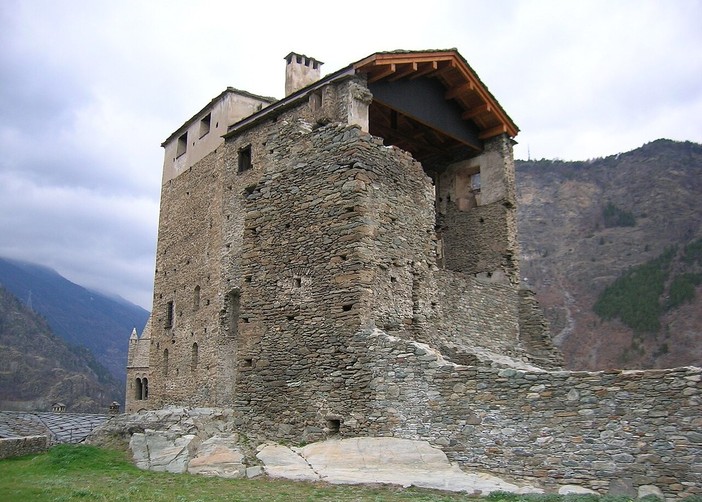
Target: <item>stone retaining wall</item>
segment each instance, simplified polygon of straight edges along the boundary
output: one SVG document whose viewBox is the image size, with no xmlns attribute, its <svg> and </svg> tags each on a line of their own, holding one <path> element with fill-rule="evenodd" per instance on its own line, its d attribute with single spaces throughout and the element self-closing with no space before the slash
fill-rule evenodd
<svg viewBox="0 0 702 502">
<path fill-rule="evenodd" d="M 668 498 L 702 494 L 702 417 L 700 413 L 702 368 L 635 371 L 573 372 L 567 371 L 540 372 L 456 365 L 445 361 L 428 346 L 393 338 L 377 330 L 368 336 L 368 348 L 375 367 L 372 382 L 374 411 L 362 423 L 354 419 L 349 435 L 390 435 L 411 439 L 423 439 L 442 447 L 450 459 L 466 467 L 484 469 L 498 474 L 537 479 L 546 486 L 576 484 L 604 493 L 611 491 L 631 495 L 638 486 L 657 485 Z"/>
<path fill-rule="evenodd" d="M 37 453 L 40 453 L 48 450 L 48 436 L 39 435 L 37 436 L 32 436 L 16 438 L 0 438 L 0 459 L 15 457 Z"/>
</svg>

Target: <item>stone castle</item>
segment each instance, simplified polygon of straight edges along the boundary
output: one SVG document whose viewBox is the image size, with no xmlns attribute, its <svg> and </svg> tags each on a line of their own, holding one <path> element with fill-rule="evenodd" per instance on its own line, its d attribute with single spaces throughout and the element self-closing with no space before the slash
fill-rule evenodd
<svg viewBox="0 0 702 502">
<path fill-rule="evenodd" d="M 126 412 L 170 406 L 219 407 L 235 410 L 237 426 L 257 437 L 302 442 L 332 437 L 383 436 L 429 440 L 457 463 L 554 483 L 571 481 L 605 492 L 615 480 L 625 479 L 631 486 L 656 485 L 668 496 L 690 495 L 701 482 L 700 369 L 686 368 L 653 372 L 566 372 L 532 293 L 520 287 L 512 143 L 519 129 L 462 56 L 456 50 L 379 52 L 321 78 L 321 61 L 291 52 L 286 59 L 286 97 L 279 101 L 228 87 L 163 142 L 165 151 L 152 315 L 140 338 L 134 330 L 129 348 Z"/>
</svg>

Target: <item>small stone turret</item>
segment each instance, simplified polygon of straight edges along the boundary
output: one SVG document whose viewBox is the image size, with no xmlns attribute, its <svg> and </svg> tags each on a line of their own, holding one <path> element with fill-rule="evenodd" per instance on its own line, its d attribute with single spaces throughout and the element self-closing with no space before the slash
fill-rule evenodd
<svg viewBox="0 0 702 502">
<path fill-rule="evenodd" d="M 313 58 L 291 52 L 285 58 L 286 62 L 285 85 L 285 95 L 286 97 L 303 88 L 319 80 L 321 67 L 323 63 Z"/>
<path fill-rule="evenodd" d="M 134 358 L 138 344 L 138 336 L 136 328 L 134 327 L 129 339 L 128 356 L 128 361 L 127 365 L 132 367 Z"/>
</svg>

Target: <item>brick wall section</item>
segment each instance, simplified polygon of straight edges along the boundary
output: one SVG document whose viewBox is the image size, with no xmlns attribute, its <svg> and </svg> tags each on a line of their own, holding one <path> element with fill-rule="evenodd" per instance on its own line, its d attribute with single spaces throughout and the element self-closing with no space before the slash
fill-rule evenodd
<svg viewBox="0 0 702 502">
<path fill-rule="evenodd" d="M 0 459 L 15 457 L 43 452 L 48 450 L 48 436 L 27 436 L 29 437 L 13 438 L 0 438 Z"/>
<path fill-rule="evenodd" d="M 451 459 L 464 466 L 485 469 L 501 475 L 536 478 L 547 486 L 578 484 L 605 493 L 613 481 L 631 483 L 634 487 L 653 484 L 659 486 L 668 497 L 702 494 L 702 418 L 699 413 L 702 402 L 702 368 L 682 368 L 663 370 L 595 372 L 529 372 L 512 369 L 479 368 L 448 363 L 426 346 L 394 338 L 377 330 L 365 333 L 368 356 L 373 362 L 372 412 L 364 422 L 354 420 L 341 434 L 356 435 L 384 435 L 427 440 L 443 449 Z"/>
</svg>

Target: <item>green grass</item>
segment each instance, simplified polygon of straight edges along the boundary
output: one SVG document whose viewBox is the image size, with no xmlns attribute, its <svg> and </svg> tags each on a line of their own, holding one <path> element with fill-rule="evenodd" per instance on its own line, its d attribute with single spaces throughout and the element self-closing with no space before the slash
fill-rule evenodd
<svg viewBox="0 0 702 502">
<path fill-rule="evenodd" d="M 137 501 L 141 502 L 160 501 L 178 502 L 243 501 L 425 501 L 444 502 L 472 499 L 465 495 L 418 489 L 381 486 L 328 485 L 323 483 L 306 483 L 280 480 L 256 479 L 231 480 L 193 475 L 161 473 L 139 470 L 128 461 L 125 453 L 83 445 L 61 445 L 53 448 L 47 453 L 0 461 L 0 501 L 55 501 Z"/>
</svg>

